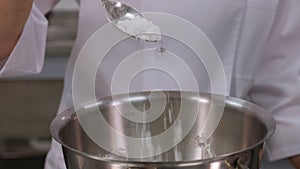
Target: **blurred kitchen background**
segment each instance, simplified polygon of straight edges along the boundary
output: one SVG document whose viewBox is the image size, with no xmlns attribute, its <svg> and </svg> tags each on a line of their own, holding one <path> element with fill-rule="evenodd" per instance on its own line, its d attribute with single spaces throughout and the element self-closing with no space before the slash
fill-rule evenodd
<svg viewBox="0 0 300 169">
<path fill-rule="evenodd" d="M 42 169 L 45 156 L 50 146 L 50 138 L 49 128 L 51 121 L 56 114 L 60 100 L 63 84 L 63 79 L 67 60 L 76 36 L 78 6 L 74 0 L 61 0 L 61 2 L 55 7 L 51 13 L 47 14 L 49 21 L 49 27 L 48 31 L 45 64 L 41 74 L 37 75 L 17 78 L 1 79 L 0 82 L 0 141 L 0 169 Z"/>
<path fill-rule="evenodd" d="M 41 74 L 37 75 L 18 78 L 6 79 L 0 80 L 0 152 L 0 169 L 42 169 L 45 157 L 50 145 L 50 137 L 49 128 L 51 121 L 56 114 L 62 90 L 65 68 L 70 51 L 75 39 L 77 23 L 78 7 L 74 0 L 61 0 L 61 2 L 56 6 L 52 12 L 47 15 L 49 22 L 45 65 Z M 275 163 L 271 165 L 267 163 L 263 163 L 263 169 L 294 169 L 287 161 L 283 160 Z"/>
</svg>

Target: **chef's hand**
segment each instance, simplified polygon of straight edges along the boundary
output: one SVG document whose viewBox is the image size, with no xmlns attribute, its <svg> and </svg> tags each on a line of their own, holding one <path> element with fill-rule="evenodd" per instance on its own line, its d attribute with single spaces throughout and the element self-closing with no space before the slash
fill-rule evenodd
<svg viewBox="0 0 300 169">
<path fill-rule="evenodd" d="M 294 165 L 295 168 L 296 166 L 296 169 L 300 169 L 300 155 L 299 155 L 289 158 L 290 162 Z"/>
<path fill-rule="evenodd" d="M 0 0 L 0 59 L 2 59 L 8 57 L 14 48 L 23 30 L 25 24 L 32 8 L 33 0 Z"/>
</svg>

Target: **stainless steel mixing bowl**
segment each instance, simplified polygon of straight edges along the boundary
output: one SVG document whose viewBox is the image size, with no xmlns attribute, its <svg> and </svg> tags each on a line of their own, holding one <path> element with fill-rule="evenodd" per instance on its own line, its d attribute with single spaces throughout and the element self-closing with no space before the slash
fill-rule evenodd
<svg viewBox="0 0 300 169">
<path fill-rule="evenodd" d="M 199 127 L 203 121 L 203 114 L 207 113 L 212 102 L 212 96 L 218 97 L 220 96 L 202 93 L 200 94 L 189 92 L 165 91 L 164 93 L 168 96 L 167 105 L 164 112 L 155 120 L 147 124 L 147 130 L 151 131 L 152 136 L 162 133 L 172 125 L 170 121 L 170 112 L 175 120 L 182 105 L 190 107 L 190 111 L 195 111 L 194 106 L 198 107 L 197 111 L 198 115 L 192 129 L 180 143 L 175 147 L 158 156 L 140 159 L 134 158 L 125 158 L 115 152 L 109 152 L 103 149 L 90 138 L 85 132 L 81 126 L 77 114 L 73 109 L 68 110 L 59 114 L 53 121 L 51 125 L 51 134 L 62 145 L 66 164 L 68 169 L 121 169 L 138 168 L 142 169 L 184 168 L 211 169 L 259 169 L 263 153 L 264 142 L 271 136 L 275 129 L 275 122 L 271 115 L 266 111 L 260 107 L 246 101 L 230 97 L 226 97 L 224 112 L 220 122 L 217 128 L 210 138 L 206 140 L 207 145 L 203 146 L 205 142 L 199 142 L 200 134 Z M 132 105 L 139 110 L 147 109 L 150 105 L 149 100 L 149 92 L 143 92 L 126 95 L 119 95 L 112 97 L 107 97 L 99 99 L 96 103 L 89 103 L 81 105 L 84 112 L 84 116 L 91 117 L 96 114 L 95 107 L 99 109 L 109 125 L 119 132 L 127 136 L 134 137 L 140 137 L 144 124 L 138 124 L 123 117 L 117 110 L 124 112 L 129 111 L 128 104 Z M 111 143 L 112 147 L 118 148 L 119 144 L 126 144 L 125 140 L 117 140 L 113 137 L 106 137 L 107 141 Z M 183 112 L 186 117 L 192 112 Z M 180 159 L 176 158 L 176 153 L 180 153 Z M 153 98 L 157 101 L 163 98 Z M 170 137 L 170 142 L 175 139 Z M 219 102 L 213 105 L 218 106 Z"/>
</svg>

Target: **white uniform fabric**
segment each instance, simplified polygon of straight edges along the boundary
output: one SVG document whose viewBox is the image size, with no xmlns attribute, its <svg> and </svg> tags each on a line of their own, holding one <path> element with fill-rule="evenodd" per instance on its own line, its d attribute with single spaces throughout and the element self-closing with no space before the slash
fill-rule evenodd
<svg viewBox="0 0 300 169">
<path fill-rule="evenodd" d="M 0 77 L 18 76 L 30 74 L 40 72 L 42 68 L 44 60 L 43 56 L 45 51 L 46 36 L 47 30 L 47 21 L 42 14 L 35 5 L 34 5 L 31 13 L 25 26 L 25 28 L 20 39 L 11 54 L 11 57 L 8 58 L 6 62 L 0 63 L 0 69 Z"/>
<path fill-rule="evenodd" d="M 272 161 L 300 154 L 300 135 L 298 134 L 300 127 L 299 119 L 300 99 L 300 1 L 296 0 L 193 0 L 186 1 L 178 0 L 154 0 L 148 1 L 124 0 L 122 1 L 134 6 L 142 12 L 161 12 L 170 13 L 185 18 L 204 31 L 214 44 L 223 62 L 228 83 L 230 87 L 229 95 L 249 100 L 269 110 L 275 117 L 277 124 L 277 129 L 274 135 L 268 140 L 266 148 L 268 158 Z M 1 70 L 0 75 L 7 76 L 38 72 L 42 65 L 45 43 L 45 20 L 39 11 L 44 13 L 50 9 L 56 1 L 46 0 L 37 0 L 27 23 L 24 31 L 15 49 Z M 73 67 L 82 46 L 93 33 L 107 22 L 102 11 L 101 0 L 85 0 L 80 3 L 79 21 L 77 38 L 71 54 L 65 78 L 64 92 L 58 112 L 72 106 L 71 82 Z M 102 86 L 96 91 L 98 96 L 109 95 L 111 79 L 115 66 L 127 55 L 121 45 L 112 53 L 113 57 L 106 57 L 98 73 L 96 86 Z M 165 89 L 174 89 L 170 79 L 157 71 L 150 70 L 143 73 L 137 78 L 132 91 L 148 90 L 156 88 Z M 180 46 L 173 41 L 164 42 L 168 50 L 174 50 L 190 67 L 197 76 L 201 92 L 210 90 L 205 70 L 199 61 L 186 54 L 190 51 L 181 50 Z M 62 153 L 58 144 L 54 141 L 47 157 L 46 169 L 60 169 L 65 168 Z M 131 50 L 141 49 L 133 45 Z"/>
</svg>

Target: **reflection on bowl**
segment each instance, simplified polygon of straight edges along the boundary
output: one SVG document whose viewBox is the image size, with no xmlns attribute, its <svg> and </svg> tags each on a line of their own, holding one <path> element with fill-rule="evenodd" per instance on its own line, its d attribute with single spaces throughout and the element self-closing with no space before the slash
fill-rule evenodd
<svg viewBox="0 0 300 169">
<path fill-rule="evenodd" d="M 120 112 L 127 113 L 132 111 L 132 106 L 142 113 L 151 107 L 149 99 L 149 92 L 134 93 L 129 95 L 119 95 L 112 97 L 101 98 L 98 102 L 85 104 L 82 105 L 80 120 L 89 122 L 90 126 L 94 127 L 99 140 L 103 140 L 108 143 L 111 149 L 108 149 L 97 144 L 86 133 L 80 124 L 79 119 L 74 110 L 69 110 L 62 113 L 57 116 L 52 123 L 51 128 L 51 134 L 63 147 L 66 164 L 69 169 L 78 168 L 78 169 L 111 168 L 196 168 L 206 169 L 211 168 L 217 169 L 232 168 L 241 168 L 258 169 L 260 166 L 263 150 L 264 141 L 274 132 L 275 127 L 275 123 L 270 114 L 261 108 L 246 101 L 230 97 L 226 97 L 224 113 L 216 130 L 210 138 L 206 138 L 202 133 L 202 125 L 209 109 L 210 105 L 219 106 L 219 102 L 212 101 L 212 96 L 217 97 L 222 97 L 216 95 L 187 92 L 165 91 L 167 98 L 167 103 L 164 110 L 160 116 L 153 121 L 148 123 L 137 123 L 124 117 Z M 175 142 L 178 133 L 183 134 L 181 130 L 187 125 L 189 121 L 184 121 L 181 123 L 175 122 L 179 115 L 179 110 L 184 107 L 186 111 L 182 112 L 185 117 L 192 117 L 193 112 L 198 113 L 195 119 L 190 118 L 190 121 L 196 120 L 191 129 L 179 143 L 167 151 L 153 157 L 137 158 L 129 156 L 129 152 L 132 150 L 142 153 L 146 151 L 160 151 L 159 148 L 165 144 Z M 141 139 L 142 141 L 134 146 L 121 137 L 117 137 L 112 133 L 108 135 L 96 130 L 99 125 L 98 121 L 96 120 L 99 115 L 97 111 L 98 107 L 106 121 L 112 128 L 123 135 L 133 138 L 153 138 L 170 129 L 172 125 L 177 125 L 166 142 L 155 142 L 148 140 Z M 161 97 L 152 97 L 152 102 L 163 102 Z M 156 112 L 147 111 L 147 113 L 154 113 Z"/>
</svg>

